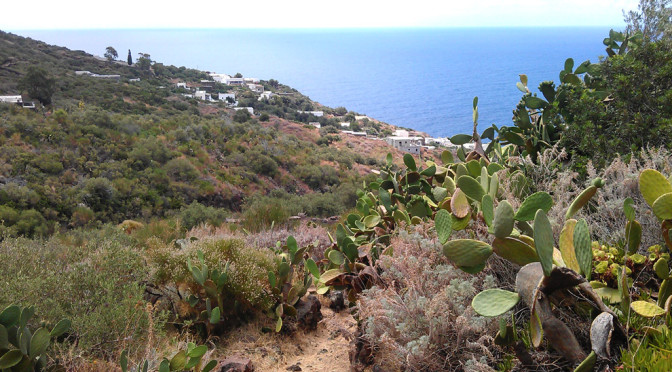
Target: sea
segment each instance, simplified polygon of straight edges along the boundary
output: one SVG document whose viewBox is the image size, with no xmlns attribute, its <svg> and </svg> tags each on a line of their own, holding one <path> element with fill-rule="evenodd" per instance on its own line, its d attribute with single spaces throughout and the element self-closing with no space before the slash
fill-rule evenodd
<svg viewBox="0 0 672 372">
<path fill-rule="evenodd" d="M 515 87 L 521 73 L 528 76 L 530 89 L 536 93 L 539 82 L 551 80 L 557 83 L 566 59 L 571 57 L 577 66 L 584 61 L 598 62 L 606 53 L 602 41 L 610 31 L 605 27 L 550 28 L 345 29 L 228 29 L 90 30 L 14 31 L 17 34 L 101 56 L 109 45 L 118 51 L 120 59 L 125 60 L 129 49 L 135 61 L 139 53 L 150 54 L 152 60 L 167 64 L 190 67 L 212 72 L 232 74 L 240 72 L 246 77 L 277 80 L 298 90 L 315 101 L 331 107 L 343 106 L 352 111 L 398 126 L 426 132 L 436 138 L 462 133 L 472 133 L 472 100 L 477 95 L 479 99 L 479 128 L 483 130 L 491 125 L 511 125 L 512 112 L 523 94 Z"/>
</svg>

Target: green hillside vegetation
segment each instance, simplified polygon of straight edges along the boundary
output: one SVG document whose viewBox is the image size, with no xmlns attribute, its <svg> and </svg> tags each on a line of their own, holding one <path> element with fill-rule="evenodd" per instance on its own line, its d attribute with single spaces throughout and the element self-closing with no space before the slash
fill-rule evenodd
<svg viewBox="0 0 672 372">
<path fill-rule="evenodd" d="M 298 213 L 324 217 L 338 214 L 354 205 L 356 186 L 363 177 L 352 165 L 376 166 L 377 159 L 363 157 L 356 149 L 337 150 L 321 143 L 314 129 L 282 131 L 288 124 L 282 117 L 306 121 L 314 118 L 295 113 L 297 109 L 312 109 L 317 105 L 294 90 L 274 82 L 273 91 L 291 92 L 292 96 L 277 96 L 270 102 L 260 101 L 248 90 L 237 88 L 240 106 L 253 105 L 256 110 L 274 115 L 272 124 L 252 117 L 244 110 L 233 113 L 223 102 L 207 104 L 183 97 L 184 88 L 173 88 L 177 80 L 195 84 L 209 76 L 199 71 L 154 63 L 149 71 L 122 63 L 98 60 L 86 54 L 3 33 L 0 45 L 0 94 L 16 94 L 25 84 L 25 73 L 35 65 L 54 82 L 52 105 L 32 112 L 13 105 L 0 105 L 3 136 L 0 145 L 3 185 L 0 191 L 0 217 L 4 222 L 4 233 L 10 235 L 45 236 L 60 229 L 121 222 L 128 219 L 146 221 L 152 218 L 180 216 L 185 230 L 205 221 L 217 224 L 246 205 L 249 214 L 265 215 L 262 223 L 281 222 Z M 120 74 L 120 82 L 75 75 L 74 70 L 86 70 L 101 74 Z M 201 210 L 206 217 L 184 224 L 191 210 Z M 223 92 L 234 88 L 217 84 L 215 91 Z M 130 83 L 126 79 L 139 77 L 142 81 Z M 268 216 L 268 209 L 274 209 L 273 215 Z"/>
<path fill-rule="evenodd" d="M 453 143 L 477 142 L 475 150 L 444 151 L 434 158 L 363 153 L 362 143 L 343 145 L 329 129 L 318 131 L 302 124 L 316 118 L 296 116 L 296 110 L 316 109 L 354 116 L 345 109 L 324 109 L 296 92 L 286 100 L 255 101 L 241 89 L 239 98 L 269 116 L 263 120 L 232 112 L 225 103 L 207 104 L 182 98 L 169 79 L 201 80 L 197 71 L 167 67 L 143 71 L 3 33 L 4 42 L 23 43 L 22 57 L 2 55 L 2 93 L 17 90 L 32 58 L 44 58 L 43 68 L 56 80 L 51 106 L 34 111 L 5 105 L 0 108 L 2 182 L 0 200 L 2 227 L 0 284 L 0 369 L 27 371 L 60 366 L 73 370 L 211 371 L 219 360 L 242 352 L 260 370 L 298 370 L 289 363 L 293 353 L 315 347 L 304 342 L 323 337 L 305 369 L 408 371 L 671 371 L 672 283 L 672 153 L 668 137 L 672 124 L 669 108 L 670 39 L 644 25 L 657 1 L 643 0 L 629 33 L 610 32 L 603 42 L 608 56 L 594 63 L 566 61 L 556 82 L 542 82 L 537 95 L 528 88 L 525 74 L 517 84 L 523 95 L 511 123 L 478 130 L 478 98 L 473 101 L 474 135 L 456 135 Z M 142 77 L 138 85 L 72 77 L 70 63 L 80 60 L 91 69 Z M 318 216 L 341 215 L 336 224 L 281 223 L 299 211 Z M 74 94 L 67 86 L 82 83 L 87 91 L 111 92 L 107 99 Z M 343 336 L 350 348 L 332 351 L 350 360 L 331 359 L 330 346 Z M 323 315 L 331 322 L 348 318 L 356 330 L 324 325 Z M 273 80 L 267 87 L 290 92 Z M 327 129 L 340 119 L 322 119 Z M 363 122 L 371 130 L 386 126 Z M 481 149 L 481 137 L 492 141 Z M 221 222 L 234 215 L 243 220 Z"/>
</svg>

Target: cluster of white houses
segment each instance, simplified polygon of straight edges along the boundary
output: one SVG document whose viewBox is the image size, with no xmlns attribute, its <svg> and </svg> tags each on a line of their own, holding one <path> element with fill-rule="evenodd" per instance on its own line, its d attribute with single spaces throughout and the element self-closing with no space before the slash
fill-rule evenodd
<svg viewBox="0 0 672 372">
<path fill-rule="evenodd" d="M 75 75 L 78 76 L 86 76 L 95 78 L 112 80 L 116 81 L 120 81 L 121 77 L 120 75 L 106 75 L 93 73 L 89 71 L 75 71 Z M 139 79 L 130 79 L 132 80 L 139 81 Z"/>
</svg>

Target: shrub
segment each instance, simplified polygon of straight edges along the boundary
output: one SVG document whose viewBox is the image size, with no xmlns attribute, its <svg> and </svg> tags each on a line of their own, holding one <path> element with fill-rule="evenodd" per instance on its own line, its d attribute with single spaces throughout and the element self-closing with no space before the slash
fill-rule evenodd
<svg viewBox="0 0 672 372">
<path fill-rule="evenodd" d="M 268 286 L 267 271 L 275 267 L 272 252 L 267 249 L 260 249 L 247 245 L 242 239 L 227 239 L 205 238 L 187 244 L 180 249 L 176 249 L 170 244 L 156 244 L 148 250 L 148 259 L 151 272 L 151 277 L 155 283 L 195 283 L 192 276 L 187 267 L 187 259 L 190 258 L 194 262 L 198 262 L 197 251 L 203 252 L 205 262 L 211 270 L 217 268 L 222 269 L 227 261 L 229 264 L 229 280 L 226 289 L 229 293 L 231 298 L 236 300 L 246 311 L 253 312 L 263 311 L 269 308 L 271 299 L 267 295 L 265 290 Z"/>
<path fill-rule="evenodd" d="M 168 176 L 177 181 L 187 182 L 195 180 L 199 175 L 198 171 L 192 163 L 188 159 L 184 158 L 177 158 L 171 160 L 167 162 L 164 168 Z"/>
<path fill-rule="evenodd" d="M 142 307 L 136 307 L 141 302 L 144 289 L 139 282 L 146 277 L 145 264 L 141 256 L 131 248 L 132 244 L 123 233 L 108 225 L 104 230 L 89 231 L 74 231 L 66 235 L 59 235 L 46 240 L 6 239 L 0 243 L 0 261 L 4 263 L 0 275 L 3 289 L 0 293 L 0 309 L 12 303 L 26 306 L 33 303 L 47 324 L 53 324 L 64 317 L 72 320 L 72 331 L 70 338 L 84 354 L 112 357 L 117 355 L 115 349 L 119 346 L 118 341 L 122 340 L 132 345 L 142 344 L 148 330 L 148 323 Z"/>
<path fill-rule="evenodd" d="M 179 216 L 182 226 L 185 230 L 189 230 L 201 224 L 206 223 L 214 226 L 218 226 L 225 220 L 227 213 L 222 209 L 205 206 L 195 201 L 193 201 L 190 205 L 181 209 Z"/>
<path fill-rule="evenodd" d="M 492 340 L 487 334 L 494 334 L 496 326 L 495 320 L 478 316 L 470 306 L 471 298 L 482 288 L 492 287 L 495 283 L 492 277 L 481 274 L 475 276 L 465 273 L 448 262 L 441 253 L 442 247 L 437 240 L 425 238 L 429 226 L 421 226 L 411 233 L 402 230 L 397 238 L 393 239 L 394 255 L 382 257 L 378 264 L 384 269 L 381 278 L 385 284 L 363 291 L 358 306 L 364 339 L 376 352 L 375 361 L 382 370 L 472 370 L 475 365 L 494 364 L 495 357 L 487 347 L 492 347 Z"/>
</svg>

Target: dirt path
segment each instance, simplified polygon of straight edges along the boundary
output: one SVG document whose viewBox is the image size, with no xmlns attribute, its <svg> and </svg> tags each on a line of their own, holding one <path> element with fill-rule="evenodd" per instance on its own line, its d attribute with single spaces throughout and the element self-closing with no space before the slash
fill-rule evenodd
<svg viewBox="0 0 672 372">
<path fill-rule="evenodd" d="M 318 325 L 317 330 L 304 332 L 299 330 L 291 336 L 268 333 L 259 335 L 259 325 L 251 325 L 240 330 L 230 341 L 226 347 L 217 351 L 225 355 L 240 355 L 252 360 L 256 372 L 289 371 L 341 372 L 350 371 L 350 365 L 348 353 L 350 341 L 356 330 L 356 322 L 346 309 L 336 314 L 322 302 L 322 309 L 323 319 Z"/>
</svg>

